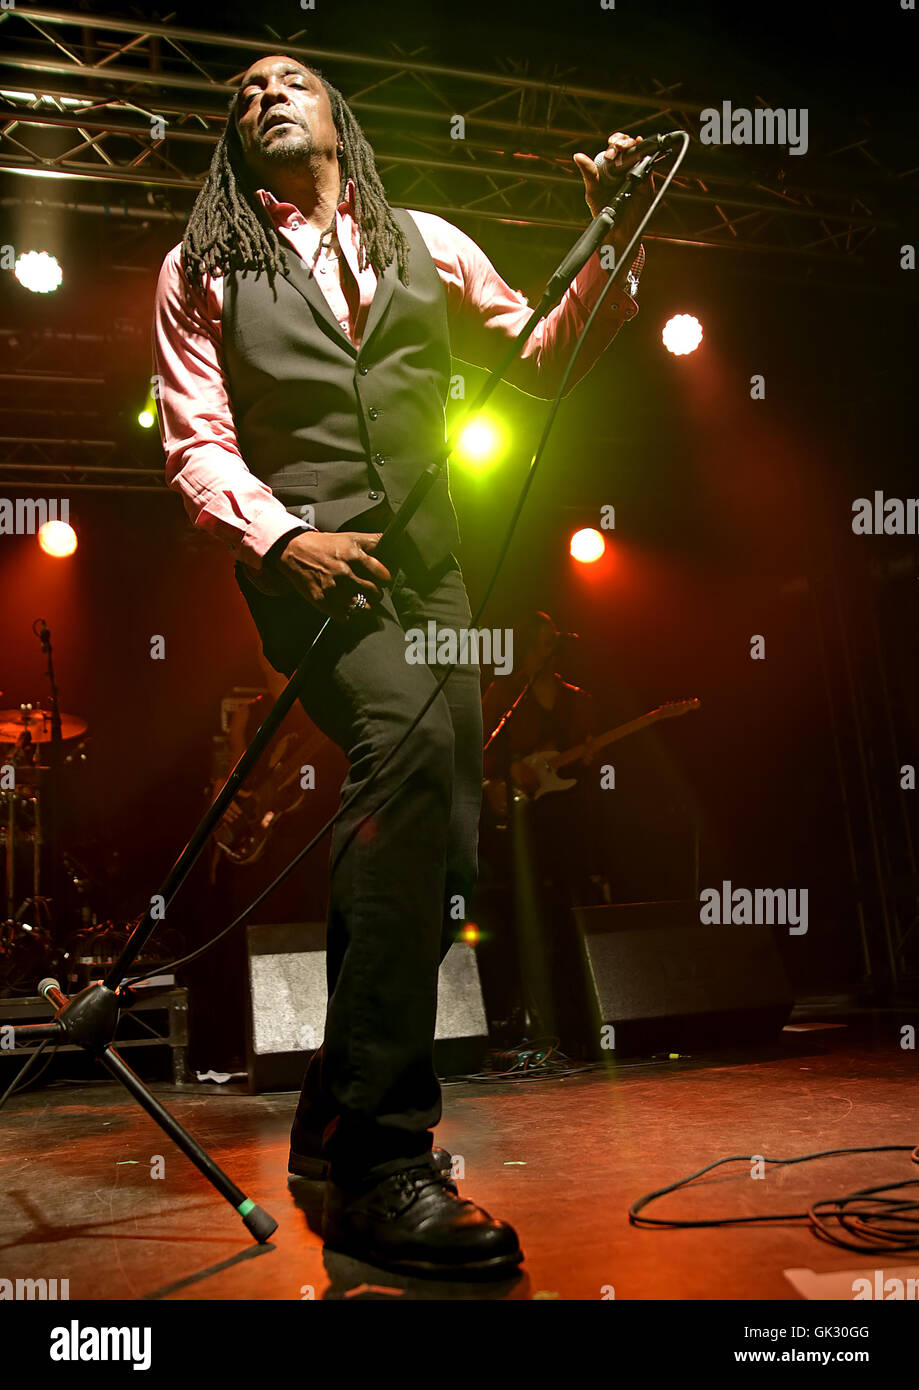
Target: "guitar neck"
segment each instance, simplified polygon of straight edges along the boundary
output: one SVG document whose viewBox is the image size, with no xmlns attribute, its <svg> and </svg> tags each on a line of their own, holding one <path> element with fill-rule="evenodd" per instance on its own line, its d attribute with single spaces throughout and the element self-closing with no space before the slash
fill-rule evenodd
<svg viewBox="0 0 919 1390">
<path fill-rule="evenodd" d="M 652 711 L 606 732 L 593 740 L 591 747 L 595 752 L 612 743 L 629 736 L 659 719 L 658 711 Z M 584 742 L 563 752 L 555 763 L 556 768 L 561 768 L 570 762 L 583 757 L 589 746 Z"/>
</svg>

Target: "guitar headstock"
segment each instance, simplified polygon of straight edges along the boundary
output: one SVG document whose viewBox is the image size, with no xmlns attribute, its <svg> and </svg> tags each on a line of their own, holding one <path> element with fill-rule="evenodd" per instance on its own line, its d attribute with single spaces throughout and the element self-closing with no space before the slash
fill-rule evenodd
<svg viewBox="0 0 919 1390">
<path fill-rule="evenodd" d="M 653 712 L 657 719 L 666 719 L 680 717 L 691 712 L 698 711 L 701 707 L 701 700 L 696 697 L 688 699 L 667 701 Z"/>
</svg>

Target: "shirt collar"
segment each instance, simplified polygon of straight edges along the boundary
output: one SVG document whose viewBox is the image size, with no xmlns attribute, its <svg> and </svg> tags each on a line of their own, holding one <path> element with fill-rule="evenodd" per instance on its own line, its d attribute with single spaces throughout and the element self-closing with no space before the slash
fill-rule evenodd
<svg viewBox="0 0 919 1390">
<path fill-rule="evenodd" d="M 302 212 L 292 203 L 279 201 L 270 191 L 260 187 L 257 191 L 257 197 L 276 225 L 283 225 L 293 214 L 303 218 Z M 354 210 L 355 188 L 353 179 L 348 179 L 342 199 L 337 208 L 338 215 L 342 217 L 353 216 Z"/>
</svg>

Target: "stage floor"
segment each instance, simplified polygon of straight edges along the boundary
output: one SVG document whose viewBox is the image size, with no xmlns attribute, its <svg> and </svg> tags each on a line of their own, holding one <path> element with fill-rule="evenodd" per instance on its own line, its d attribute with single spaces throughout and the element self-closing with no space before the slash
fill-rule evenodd
<svg viewBox="0 0 919 1390">
<path fill-rule="evenodd" d="M 800 1223 L 700 1230 L 639 1230 L 628 1224 L 627 1209 L 636 1198 L 728 1155 L 796 1156 L 810 1151 L 875 1144 L 918 1145 L 915 1051 L 901 1050 L 899 1028 L 909 1017 L 891 1014 L 850 1016 L 846 1026 L 782 1033 L 773 1047 L 659 1063 L 634 1063 L 564 1079 L 448 1084 L 437 1140 L 465 1161 L 460 1190 L 516 1226 L 526 1257 L 520 1279 L 480 1287 L 407 1280 L 324 1251 L 317 1230 L 321 1187 L 286 1177 L 287 1133 L 296 1097 L 290 1094 L 251 1096 L 212 1084 L 154 1089 L 242 1188 L 281 1223 L 269 1248 L 256 1247 L 230 1208 L 119 1088 L 107 1082 L 46 1086 L 13 1098 L 0 1116 L 0 1278 L 68 1278 L 71 1300 L 147 1299 L 534 1298 L 640 1300 L 782 1300 L 798 1298 L 807 1274 L 788 1278 L 785 1271 L 873 1273 L 885 1260 L 829 1247 Z M 652 1207 L 651 1215 L 700 1219 L 804 1210 L 811 1201 L 882 1183 L 919 1177 L 906 1152 L 827 1158 L 750 1177 L 750 1164 L 739 1163 Z M 794 1022 L 828 1020 L 825 1013 L 798 1009 Z M 910 1256 L 887 1258 L 887 1270 L 907 1268 Z"/>
</svg>

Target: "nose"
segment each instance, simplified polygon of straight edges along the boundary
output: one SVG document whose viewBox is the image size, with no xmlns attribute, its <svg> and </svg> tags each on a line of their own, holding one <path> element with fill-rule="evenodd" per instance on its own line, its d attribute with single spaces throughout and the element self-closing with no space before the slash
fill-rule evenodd
<svg viewBox="0 0 919 1390">
<path fill-rule="evenodd" d="M 258 103 L 260 111 L 264 116 L 275 105 L 287 100 L 287 96 L 280 78 L 270 77 L 262 92 Z"/>
<path fill-rule="evenodd" d="M 267 85 L 260 95 L 255 112 L 258 126 L 262 126 L 277 105 L 284 106 L 288 105 L 288 97 L 281 84 L 278 82 Z"/>
</svg>

